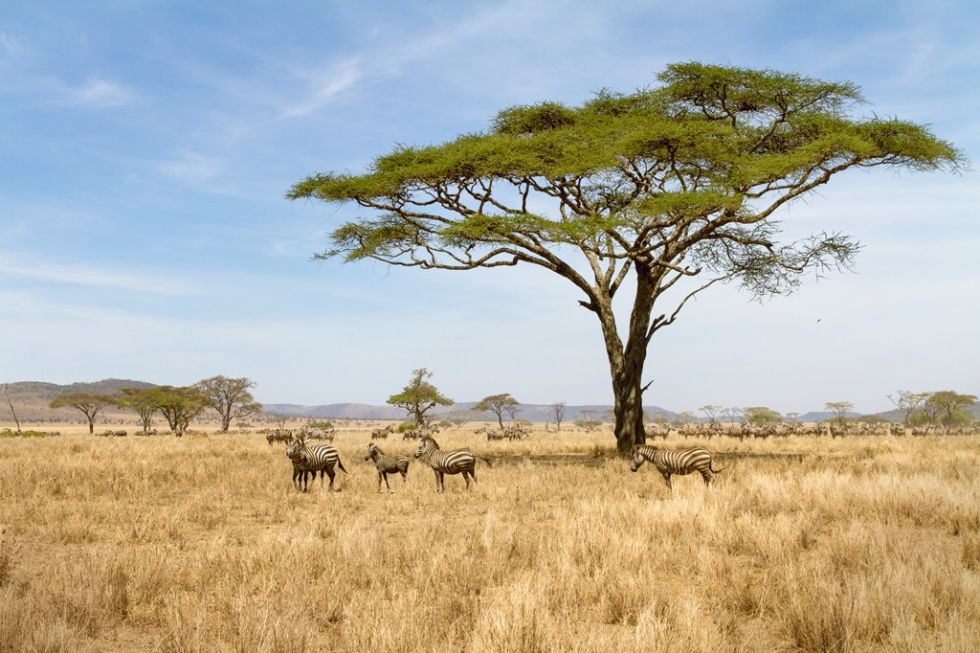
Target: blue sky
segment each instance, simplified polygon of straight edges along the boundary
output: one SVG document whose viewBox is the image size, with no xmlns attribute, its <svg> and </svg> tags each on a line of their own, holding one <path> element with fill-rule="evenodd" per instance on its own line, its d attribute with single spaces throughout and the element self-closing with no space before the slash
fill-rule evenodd
<svg viewBox="0 0 980 653">
<path fill-rule="evenodd" d="M 823 2 L 817 6 L 778 2 L 399 2 L 119 2 L 0 3 L 0 381 L 64 382 L 113 376 L 182 385 L 217 373 L 253 378 L 260 401 L 302 403 L 381 402 L 403 385 L 413 367 L 428 366 L 438 387 L 459 401 L 507 390 L 525 402 L 607 403 L 612 395 L 597 325 L 565 281 L 533 269 L 445 273 L 310 261 L 332 227 L 355 214 L 351 209 L 282 199 L 291 184 L 319 170 L 361 170 L 396 143 L 429 144 L 485 128 L 499 108 L 549 99 L 578 104 L 602 86 L 625 92 L 651 83 L 666 63 L 689 60 L 777 69 L 860 84 L 869 103 L 858 112 L 913 119 L 959 147 L 975 166 L 980 150 L 980 6 L 972 2 Z M 843 399 L 865 412 L 889 408 L 886 395 L 898 389 L 953 389 L 980 394 L 980 184 L 973 168 L 959 175 L 884 171 L 847 173 L 782 215 L 788 234 L 840 229 L 864 243 L 855 271 L 806 284 L 798 294 L 759 305 L 727 286 L 705 295 L 653 343 L 648 362 L 651 402 L 679 411 L 708 403 L 802 411 Z"/>
</svg>

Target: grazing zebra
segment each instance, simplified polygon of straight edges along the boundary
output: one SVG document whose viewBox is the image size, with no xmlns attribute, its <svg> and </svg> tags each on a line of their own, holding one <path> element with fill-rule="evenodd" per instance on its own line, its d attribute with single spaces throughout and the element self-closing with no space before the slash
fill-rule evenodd
<svg viewBox="0 0 980 653">
<path fill-rule="evenodd" d="M 285 430 L 278 429 L 267 431 L 266 438 L 270 446 L 276 441 L 289 442 L 293 436 L 292 430 Z"/>
<path fill-rule="evenodd" d="M 702 475 L 706 486 L 710 486 L 714 473 L 718 473 L 724 469 L 713 469 L 712 464 L 712 455 L 708 450 L 702 447 L 694 447 L 676 450 L 662 449 L 652 446 L 636 446 L 633 450 L 631 471 L 636 472 L 645 461 L 650 461 L 662 475 L 672 493 L 671 475 L 685 475 L 697 471 Z"/>
<path fill-rule="evenodd" d="M 390 424 L 382 429 L 376 429 L 372 431 L 371 439 L 387 439 L 390 434 L 394 431 L 394 424 Z"/>
<path fill-rule="evenodd" d="M 287 447 L 286 453 L 294 465 L 293 479 L 295 484 L 299 485 L 297 479 L 302 475 L 303 490 L 307 491 L 307 473 L 312 472 L 315 479 L 316 472 L 320 471 L 321 483 L 324 473 L 329 477 L 329 489 L 333 489 L 335 476 L 334 467 L 335 463 L 343 473 L 348 473 L 340 459 L 337 450 L 331 445 L 322 444 L 307 446 L 304 439 L 300 437 L 291 441 Z"/>
<path fill-rule="evenodd" d="M 421 459 L 429 464 L 432 468 L 436 477 L 437 492 L 444 492 L 444 475 L 462 473 L 468 490 L 470 483 L 470 476 L 476 484 L 475 463 L 478 458 L 486 463 L 488 467 L 492 467 L 491 462 L 487 459 L 476 455 L 465 449 L 446 451 L 441 451 L 438 444 L 430 435 L 422 436 L 422 440 L 413 457 Z"/>
<path fill-rule="evenodd" d="M 378 447 L 373 443 L 368 443 L 368 454 L 364 459 L 374 461 L 378 474 L 378 491 L 381 492 L 381 483 L 383 479 L 389 493 L 391 489 L 387 477 L 388 473 L 400 473 L 404 481 L 407 480 L 407 473 L 410 462 L 409 459 L 403 456 L 391 456 L 387 455 Z"/>
</svg>

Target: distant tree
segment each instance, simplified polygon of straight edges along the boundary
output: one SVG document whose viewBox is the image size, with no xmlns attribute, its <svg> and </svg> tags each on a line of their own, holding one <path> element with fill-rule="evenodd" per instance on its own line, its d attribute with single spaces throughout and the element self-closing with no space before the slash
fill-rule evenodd
<svg viewBox="0 0 980 653">
<path fill-rule="evenodd" d="M 696 422 L 697 420 L 696 416 L 692 412 L 688 411 L 683 411 L 676 415 L 674 422 L 678 425 L 682 425 Z"/>
<path fill-rule="evenodd" d="M 907 425 L 911 423 L 912 416 L 931 395 L 927 392 L 915 392 L 902 390 L 898 390 L 895 395 L 888 395 L 888 399 L 892 402 L 901 413 L 903 417 L 903 423 Z"/>
<path fill-rule="evenodd" d="M 207 400 L 197 387 L 190 387 L 157 386 L 149 390 L 157 410 L 163 415 L 169 426 L 172 433 L 178 437 L 183 436 L 192 420 L 201 414 L 208 406 Z"/>
<path fill-rule="evenodd" d="M 653 415 L 652 422 L 663 425 L 669 423 L 669 416 L 664 412 L 660 411 Z"/>
<path fill-rule="evenodd" d="M 492 412 L 497 418 L 500 428 L 503 429 L 502 414 L 519 405 L 519 402 L 508 393 L 502 393 L 485 397 L 473 407 L 475 410 Z"/>
<path fill-rule="evenodd" d="M 553 417 L 556 424 L 556 430 L 561 431 L 561 424 L 564 418 L 564 414 L 566 406 L 566 402 L 562 401 L 552 403 L 551 408 Z"/>
<path fill-rule="evenodd" d="M 935 421 L 947 426 L 964 423 L 972 422 L 972 416 L 969 410 L 977 401 L 977 397 L 973 395 L 963 394 L 948 390 L 933 392 L 924 404 L 929 410 Z"/>
<path fill-rule="evenodd" d="M 227 432 L 233 418 L 245 418 L 261 410 L 261 404 L 255 401 L 249 390 L 256 384 L 248 378 L 229 378 L 219 375 L 198 382 L 195 386 L 205 399 L 206 403 L 218 413 L 221 423 L 221 432 Z"/>
<path fill-rule="evenodd" d="M 64 394 L 55 398 L 49 405 L 53 409 L 68 407 L 75 408 L 84 414 L 87 419 L 90 433 L 94 433 L 94 423 L 97 416 L 106 406 L 114 405 L 116 398 L 110 395 L 80 392 Z"/>
<path fill-rule="evenodd" d="M 834 421 L 841 423 L 845 422 L 847 418 L 846 414 L 852 411 L 853 407 L 853 404 L 849 402 L 827 402 L 824 407 L 834 413 Z"/>
<path fill-rule="evenodd" d="M 747 420 L 749 424 L 757 425 L 771 423 L 776 423 L 780 421 L 781 417 L 779 413 L 766 407 L 759 406 L 757 407 L 746 407 L 741 411 Z"/>
<path fill-rule="evenodd" d="M 797 418 L 799 417 L 799 413 L 795 412 L 787 412 L 789 413 L 785 413 L 785 417 L 792 422 L 796 422 Z"/>
<path fill-rule="evenodd" d="M 723 409 L 724 414 L 728 419 L 730 424 L 734 425 L 739 422 L 744 415 L 744 411 L 740 408 L 736 407 L 731 407 Z"/>
<path fill-rule="evenodd" d="M 116 399 L 116 403 L 119 407 L 135 411 L 138 415 L 142 425 L 143 433 L 148 433 L 151 426 L 154 413 L 158 410 L 156 403 L 156 399 L 150 388 L 139 389 L 133 388 L 121 388 L 123 396 Z"/>
<path fill-rule="evenodd" d="M 340 257 L 347 261 L 376 260 L 392 265 L 460 271 L 521 265 L 537 266 L 563 279 L 581 293 L 580 305 L 597 317 L 609 365 L 616 415 L 614 434 L 621 454 L 644 441 L 642 411 L 644 365 L 653 336 L 674 322 L 689 300 L 718 283 L 735 282 L 758 298 L 793 292 L 807 275 L 849 265 L 859 247 L 843 233 L 820 233 L 794 242 L 781 240 L 778 217 L 789 205 L 812 194 L 843 171 L 882 167 L 930 170 L 961 167 L 962 154 L 921 126 L 901 120 L 850 116 L 863 99 L 855 84 L 815 80 L 795 74 L 684 62 L 670 65 L 659 75 L 660 85 L 625 94 L 603 92 L 578 107 L 551 102 L 503 109 L 486 132 L 470 132 L 442 144 L 419 147 L 396 146 L 390 153 L 376 157 L 366 173 L 332 172 L 315 174 L 291 187 L 289 199 L 309 198 L 358 207 L 357 218 L 332 231 L 332 246 L 318 258 Z M 629 292 L 630 311 L 616 311 L 615 302 Z"/>
<path fill-rule="evenodd" d="M 717 423 L 716 417 L 723 407 L 718 405 L 705 405 L 698 409 L 705 414 L 709 421 L 709 424 L 713 426 Z"/>
<path fill-rule="evenodd" d="M 400 393 L 393 395 L 387 400 L 388 404 L 398 406 L 406 410 L 410 416 L 414 418 L 416 426 L 422 426 L 425 422 L 425 414 L 437 405 L 447 406 L 453 405 L 454 401 L 442 395 L 427 379 L 433 375 L 425 368 L 420 368 L 413 371 L 410 381 Z"/>
<path fill-rule="evenodd" d="M 580 419 L 573 422 L 578 427 L 588 432 L 592 432 L 597 430 L 601 427 L 602 423 L 596 420 L 592 419 Z"/>
<path fill-rule="evenodd" d="M 9 407 L 11 414 L 16 425 L 16 431 L 18 434 L 21 433 L 21 429 L 18 417 L 14 408 L 12 401 L 9 396 L 7 389 L 7 384 L 2 385 L 2 392 L 5 399 Z"/>
</svg>

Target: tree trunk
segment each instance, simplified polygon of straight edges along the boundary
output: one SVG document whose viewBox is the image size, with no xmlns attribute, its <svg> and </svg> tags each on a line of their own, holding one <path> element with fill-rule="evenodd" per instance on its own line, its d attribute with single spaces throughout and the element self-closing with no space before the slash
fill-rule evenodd
<svg viewBox="0 0 980 653">
<path fill-rule="evenodd" d="M 505 429 L 504 428 L 504 426 L 502 422 L 502 416 L 499 412 L 497 415 L 499 425 L 501 430 Z"/>
<path fill-rule="evenodd" d="M 610 365 L 614 398 L 615 432 L 619 454 L 628 455 L 635 445 L 645 443 L 646 437 L 644 426 L 642 376 L 647 353 L 649 325 L 656 293 L 655 284 L 646 266 L 635 264 L 637 288 L 629 324 L 628 339 L 624 346 L 617 329 L 610 299 L 603 299 L 596 308 L 602 329 Z"/>
<path fill-rule="evenodd" d="M 88 424 L 90 432 L 90 434 L 94 434 L 94 416 L 92 417 L 88 417 Z"/>
</svg>

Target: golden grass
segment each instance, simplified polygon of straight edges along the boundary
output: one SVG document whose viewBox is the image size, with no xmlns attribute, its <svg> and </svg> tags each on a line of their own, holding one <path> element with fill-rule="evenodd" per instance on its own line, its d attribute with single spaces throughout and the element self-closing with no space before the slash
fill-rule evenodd
<svg viewBox="0 0 980 653">
<path fill-rule="evenodd" d="M 609 434 L 536 433 L 529 442 L 489 443 L 465 430 L 439 435 L 443 448 L 467 446 L 496 460 L 493 469 L 478 465 L 478 488 L 465 493 L 461 477 L 447 477 L 445 495 L 436 495 L 432 472 L 413 462 L 407 483 L 392 478 L 393 493 L 377 493 L 375 469 L 363 460 L 369 431 L 341 431 L 335 444 L 351 474 L 338 474 L 340 492 L 295 492 L 282 444 L 271 447 L 259 435 L 119 438 L 66 435 L 55 439 L 0 439 L 0 651 L 654 651 L 924 651 L 976 651 L 980 646 L 980 442 L 974 438 L 794 438 L 763 441 L 711 440 L 726 468 L 709 494 L 697 475 L 676 478 L 673 499 L 658 474 L 646 466 L 632 475 L 625 461 L 603 455 L 612 442 Z M 388 452 L 411 452 L 415 445 L 392 439 L 382 445 Z"/>
</svg>

